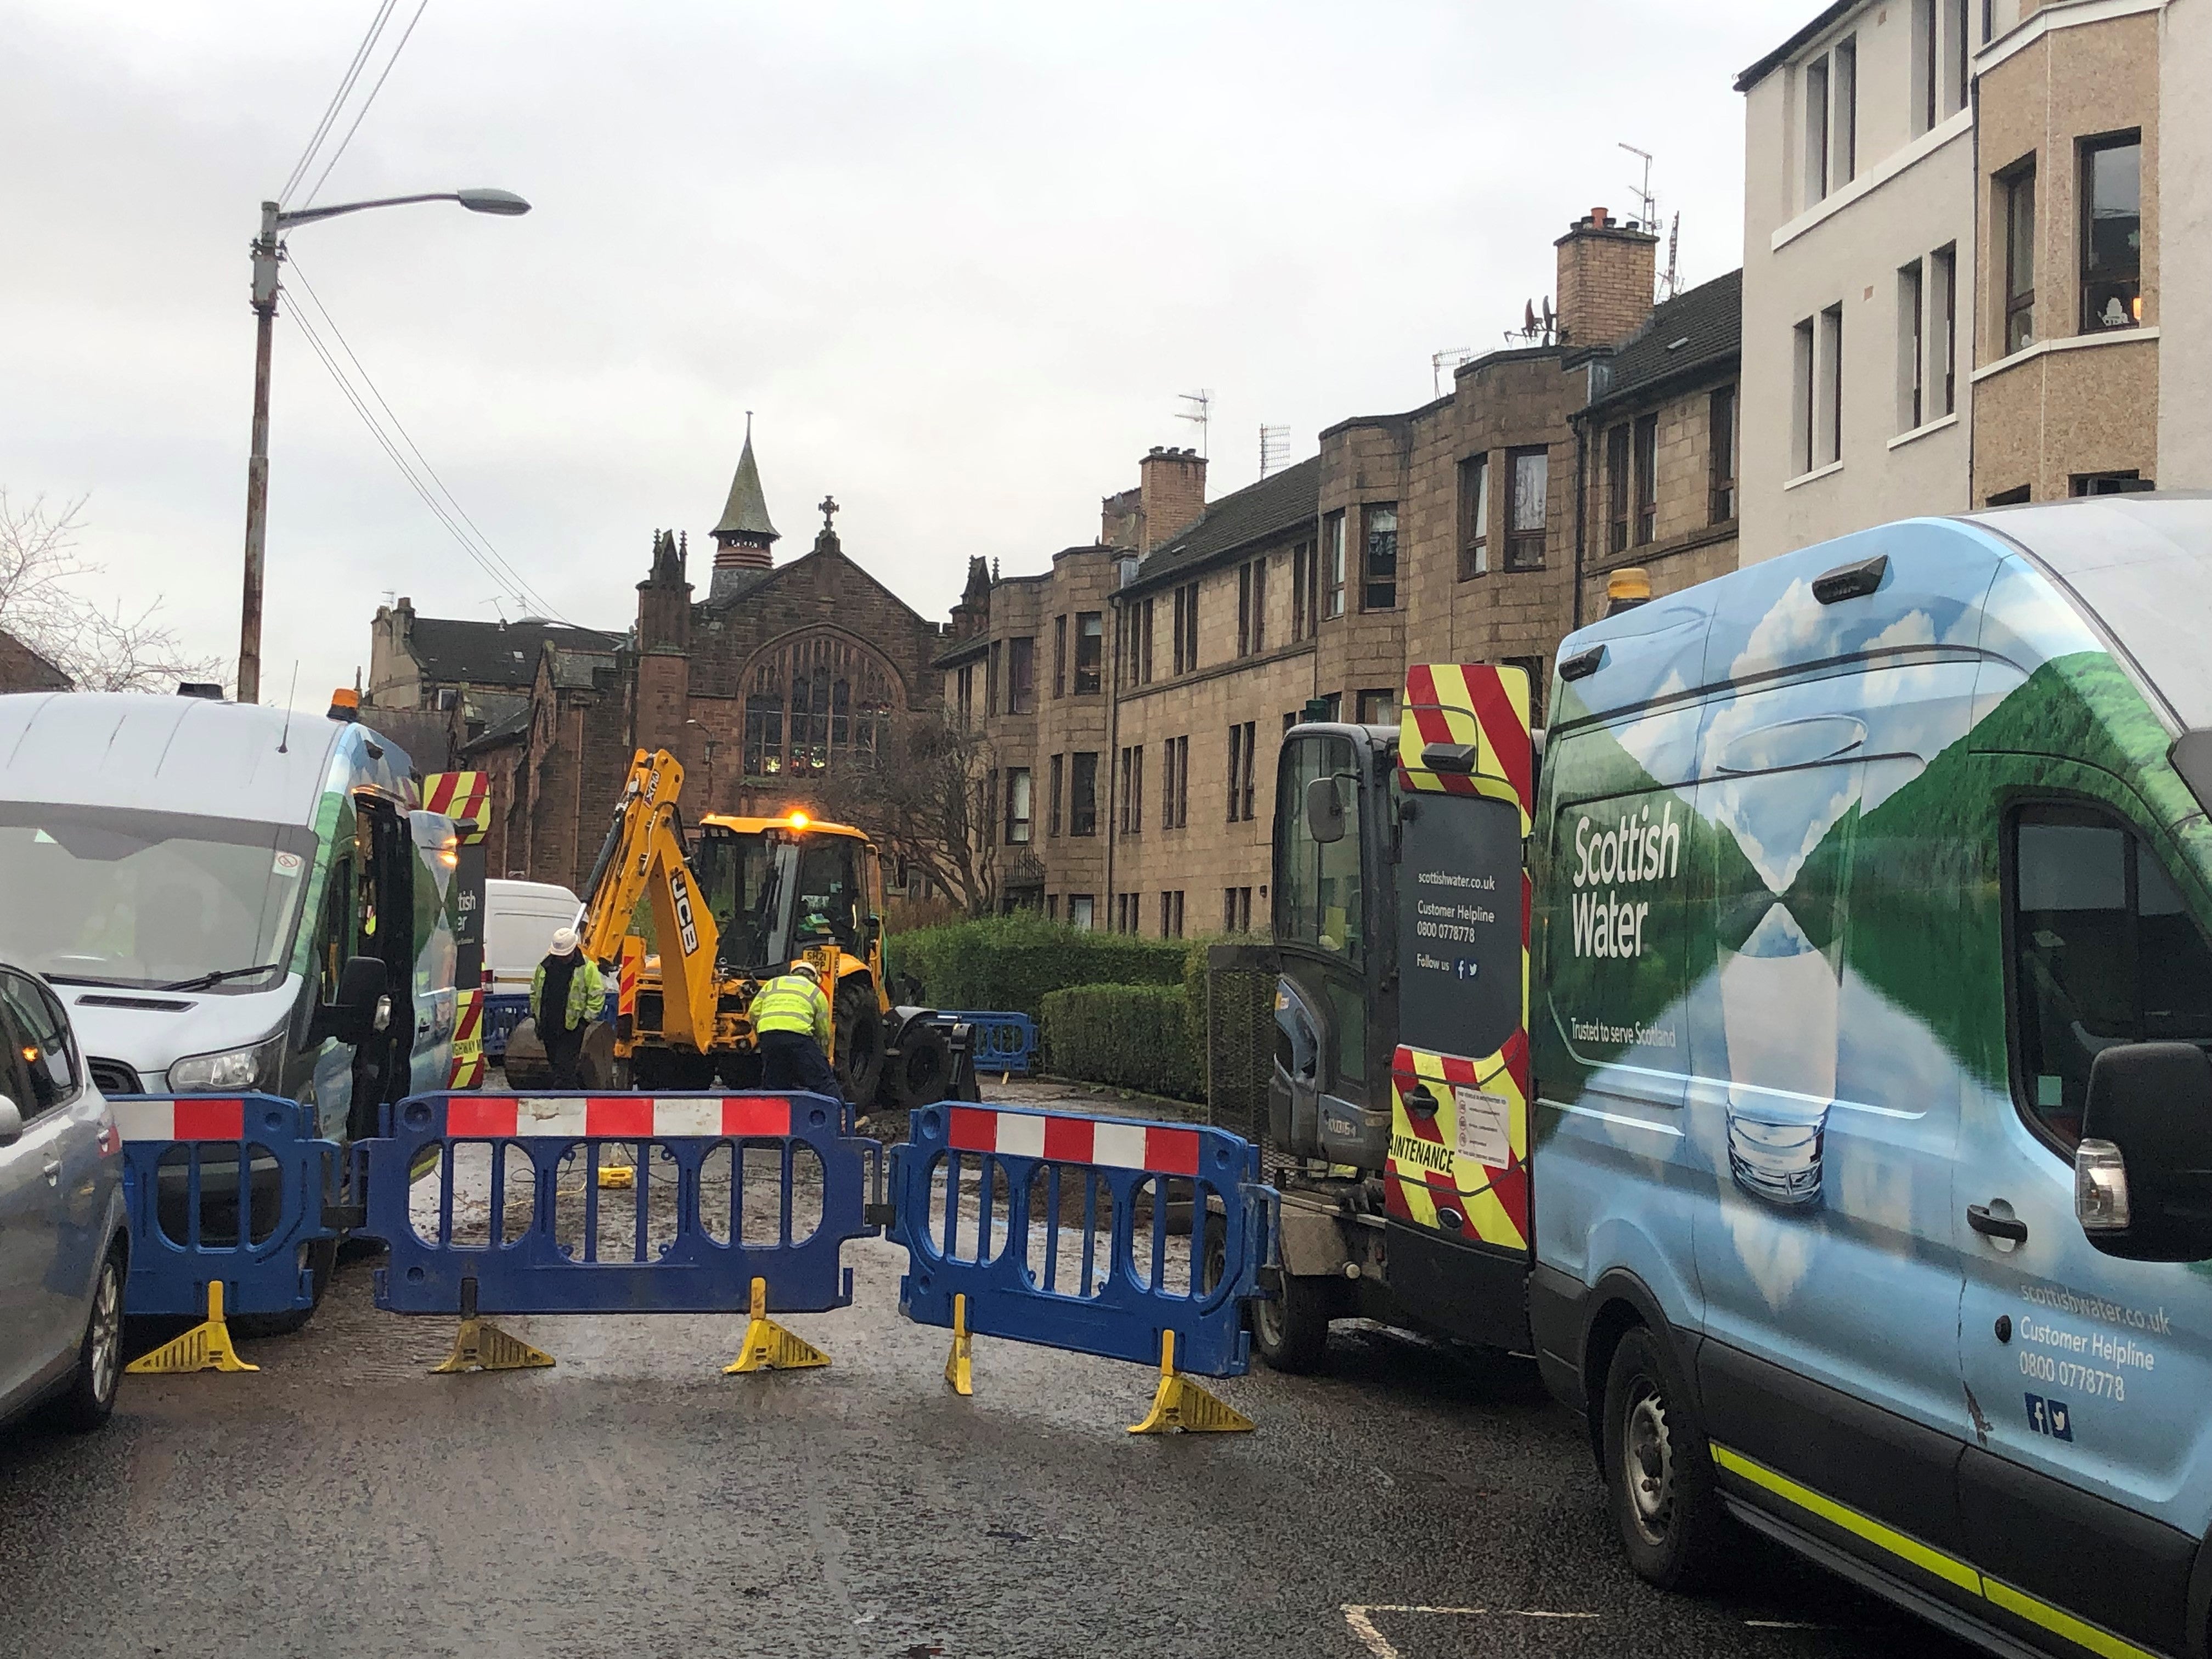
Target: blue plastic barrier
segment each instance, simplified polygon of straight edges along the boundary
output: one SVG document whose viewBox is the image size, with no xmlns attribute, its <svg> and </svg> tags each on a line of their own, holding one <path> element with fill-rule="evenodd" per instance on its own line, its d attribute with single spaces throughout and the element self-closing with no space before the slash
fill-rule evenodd
<svg viewBox="0 0 2212 1659">
<path fill-rule="evenodd" d="M 840 1261 L 844 1243 L 878 1232 L 865 1219 L 867 1166 L 875 1142 L 849 1138 L 849 1108 L 818 1095 L 497 1095 L 431 1092 L 387 1108 L 385 1136 L 366 1143 L 368 1205 L 364 1232 L 389 1244 L 390 1261 L 375 1273 L 376 1305 L 402 1314 L 453 1314 L 463 1307 L 463 1281 L 475 1280 L 474 1313 L 726 1312 L 746 1308 L 751 1279 L 767 1280 L 769 1311 L 817 1312 L 849 1304 L 853 1275 Z M 819 1163 L 819 1212 L 798 1168 L 802 1148 Z M 456 1182 L 464 1163 L 483 1167 L 481 1193 Z M 629 1186 L 602 1189 L 601 1170 L 627 1167 Z M 748 1182 L 767 1164 L 769 1179 Z"/>
<path fill-rule="evenodd" d="M 126 1203 L 132 1246 L 125 1305 L 131 1315 L 204 1318 L 210 1280 L 222 1281 L 227 1314 L 283 1314 L 313 1307 L 312 1276 L 301 1261 L 301 1246 L 337 1236 L 325 1221 L 325 1199 L 337 1170 L 337 1144 L 318 1137 L 313 1108 L 271 1095 L 237 1097 L 111 1097 L 123 1146 Z M 250 1176 L 240 1184 L 241 1156 Z"/>
<path fill-rule="evenodd" d="M 970 1053 L 975 1071 L 1027 1074 L 1034 1068 L 1038 1048 L 1036 1024 L 1028 1015 L 1017 1012 L 977 1011 L 939 1011 L 939 1019 L 966 1023 L 971 1028 Z"/>
<path fill-rule="evenodd" d="M 488 993 L 484 994 L 482 1033 L 483 1052 L 488 1063 L 495 1064 L 502 1061 L 508 1038 L 515 1026 L 529 1014 L 529 993 L 526 991 L 513 993 Z"/>
<path fill-rule="evenodd" d="M 919 1323 L 951 1328 L 956 1296 L 965 1295 L 969 1331 L 1140 1363 L 1159 1362 L 1162 1334 L 1173 1330 L 1177 1369 L 1206 1376 L 1240 1376 L 1247 1369 L 1249 1341 L 1241 1315 L 1271 1246 L 1271 1190 L 1260 1185 L 1257 1149 L 1237 1137 L 1213 1128 L 1079 1117 L 943 1103 L 912 1111 L 908 1142 L 892 1149 L 893 1238 L 909 1251 L 910 1267 L 901 1283 L 901 1310 Z"/>
</svg>

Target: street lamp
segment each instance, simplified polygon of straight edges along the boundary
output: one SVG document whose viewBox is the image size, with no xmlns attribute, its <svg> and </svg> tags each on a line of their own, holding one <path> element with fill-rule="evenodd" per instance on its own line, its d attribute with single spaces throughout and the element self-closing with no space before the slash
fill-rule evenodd
<svg viewBox="0 0 2212 1659">
<path fill-rule="evenodd" d="M 454 201 L 473 212 L 512 217 L 529 212 L 530 204 L 511 192 L 488 187 L 375 199 L 285 211 L 276 202 L 263 202 L 260 234 L 252 245 L 252 305 L 257 315 L 257 349 L 246 513 L 244 580 L 237 696 L 240 703 L 258 703 L 268 467 L 267 445 L 271 349 L 281 258 L 280 234 L 295 227 L 369 209 L 435 201 Z"/>
</svg>

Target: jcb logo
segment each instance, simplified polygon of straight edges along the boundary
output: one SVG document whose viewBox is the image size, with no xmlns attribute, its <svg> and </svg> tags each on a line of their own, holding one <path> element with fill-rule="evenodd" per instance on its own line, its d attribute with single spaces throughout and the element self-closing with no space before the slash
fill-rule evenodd
<svg viewBox="0 0 2212 1659">
<path fill-rule="evenodd" d="M 674 908 L 678 923 L 683 951 L 685 956 L 695 953 L 698 947 L 698 936 L 687 892 L 680 876 L 672 875 L 670 882 Z"/>
</svg>

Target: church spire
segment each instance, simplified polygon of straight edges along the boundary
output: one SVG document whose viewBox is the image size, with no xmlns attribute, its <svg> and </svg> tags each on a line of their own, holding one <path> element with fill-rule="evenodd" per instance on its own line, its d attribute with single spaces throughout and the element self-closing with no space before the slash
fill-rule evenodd
<svg viewBox="0 0 2212 1659">
<path fill-rule="evenodd" d="M 748 410 L 746 438 L 720 520 L 712 532 L 716 544 L 714 579 L 708 602 L 721 597 L 739 572 L 766 569 L 771 565 L 770 548 L 779 535 L 769 519 L 751 441 L 750 414 Z"/>
</svg>

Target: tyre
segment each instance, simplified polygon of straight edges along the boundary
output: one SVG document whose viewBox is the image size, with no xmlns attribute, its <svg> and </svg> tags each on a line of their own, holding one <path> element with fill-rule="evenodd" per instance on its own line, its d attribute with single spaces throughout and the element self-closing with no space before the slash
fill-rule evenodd
<svg viewBox="0 0 2212 1659">
<path fill-rule="evenodd" d="M 873 1100 L 884 1073 L 883 1014 L 874 985 L 862 976 L 854 975 L 838 986 L 833 1005 L 836 1056 L 835 1070 L 846 1099 L 864 1111 Z"/>
<path fill-rule="evenodd" d="M 80 1345 L 76 1365 L 65 1390 L 54 1402 L 52 1417 L 60 1427 L 83 1433 L 102 1427 L 112 1413 L 122 1364 L 121 1350 L 125 1273 L 125 1253 L 119 1241 L 101 1262 L 85 1331 Z"/>
<path fill-rule="evenodd" d="M 884 1081 L 889 1105 L 903 1110 L 933 1103 L 945 1097 L 953 1066 L 950 1042 L 943 1027 L 916 1018 L 908 1021 L 901 1032 L 898 1054 L 890 1064 Z"/>
<path fill-rule="evenodd" d="M 1247 1304 L 1254 1348 L 1272 1370 L 1286 1374 L 1306 1374 L 1320 1369 L 1325 1358 L 1329 1325 L 1339 1300 L 1337 1280 L 1297 1276 L 1280 1275 L 1279 1288 L 1273 1296 L 1260 1296 Z"/>
<path fill-rule="evenodd" d="M 1662 1340 L 1641 1326 L 1626 1333 L 1614 1351 L 1606 1381 L 1603 1426 L 1604 1468 L 1609 1508 L 1632 1565 L 1640 1577 L 1661 1589 L 1691 1591 L 1716 1582 L 1730 1545 L 1729 1519 L 1717 1486 L 1708 1443 L 1688 1393 Z"/>
</svg>

